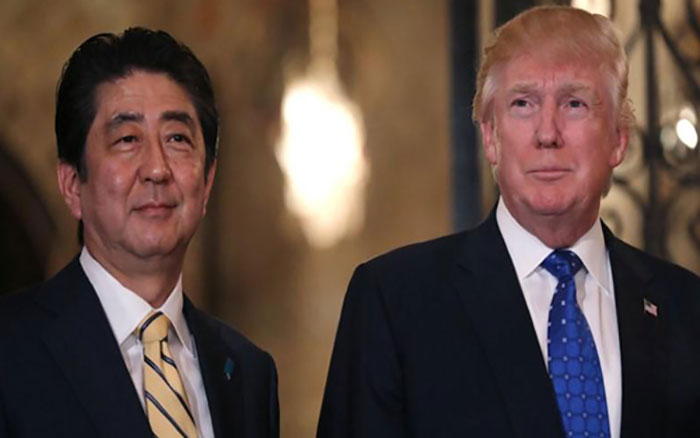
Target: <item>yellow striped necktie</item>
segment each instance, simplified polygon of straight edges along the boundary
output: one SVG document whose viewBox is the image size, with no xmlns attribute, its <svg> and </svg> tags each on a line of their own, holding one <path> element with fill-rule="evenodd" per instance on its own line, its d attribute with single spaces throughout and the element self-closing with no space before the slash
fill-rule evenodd
<svg viewBox="0 0 700 438">
<path fill-rule="evenodd" d="M 149 314 L 139 326 L 138 335 L 144 347 L 144 391 L 147 416 L 154 435 L 159 438 L 181 437 L 186 438 L 197 438 L 197 432 L 194 420 L 178 370 L 170 352 L 167 339 L 170 321 L 161 311 Z"/>
</svg>

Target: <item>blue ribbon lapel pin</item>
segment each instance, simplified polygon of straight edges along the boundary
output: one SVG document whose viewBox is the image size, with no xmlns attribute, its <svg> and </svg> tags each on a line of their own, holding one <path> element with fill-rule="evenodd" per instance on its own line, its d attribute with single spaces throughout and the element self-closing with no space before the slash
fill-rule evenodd
<svg viewBox="0 0 700 438">
<path fill-rule="evenodd" d="M 227 381 L 230 381 L 232 378 L 235 365 L 234 361 L 229 357 L 227 357 L 225 362 L 224 369 L 224 375 Z"/>
</svg>

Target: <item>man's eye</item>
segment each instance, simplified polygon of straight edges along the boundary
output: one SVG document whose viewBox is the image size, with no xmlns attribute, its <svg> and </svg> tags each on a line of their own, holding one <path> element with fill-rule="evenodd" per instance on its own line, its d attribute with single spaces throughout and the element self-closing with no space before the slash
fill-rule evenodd
<svg viewBox="0 0 700 438">
<path fill-rule="evenodd" d="M 178 142 L 190 143 L 189 138 L 186 136 L 182 134 L 174 134 L 170 136 L 171 141 Z"/>
<path fill-rule="evenodd" d="M 580 100 L 573 99 L 568 102 L 568 106 L 572 108 L 578 109 L 579 108 L 585 108 L 585 106 L 586 106 L 584 102 Z"/>
<path fill-rule="evenodd" d="M 536 102 L 529 98 L 515 98 L 511 100 L 509 110 L 511 114 L 516 117 L 529 117 L 535 112 L 537 107 Z"/>
<path fill-rule="evenodd" d="M 137 139 L 137 137 L 133 135 L 129 135 L 122 137 L 120 140 L 120 142 L 127 143 L 132 143 L 136 141 Z"/>
</svg>

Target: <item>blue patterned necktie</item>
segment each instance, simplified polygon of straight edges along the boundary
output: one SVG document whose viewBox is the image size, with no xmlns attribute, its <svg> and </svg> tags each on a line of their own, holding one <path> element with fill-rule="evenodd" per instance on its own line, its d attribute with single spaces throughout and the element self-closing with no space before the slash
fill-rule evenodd
<svg viewBox="0 0 700 438">
<path fill-rule="evenodd" d="M 610 438 L 610 432 L 604 384 L 599 358 L 592 334 L 585 318 L 577 303 L 574 277 L 577 271 L 582 267 L 582 263 L 576 254 L 568 250 L 555 250 L 542 263 L 542 267 L 559 280 L 550 307 L 548 329 L 548 358 L 549 374 L 552 381 L 567 437 L 585 438 L 598 437 Z"/>
</svg>

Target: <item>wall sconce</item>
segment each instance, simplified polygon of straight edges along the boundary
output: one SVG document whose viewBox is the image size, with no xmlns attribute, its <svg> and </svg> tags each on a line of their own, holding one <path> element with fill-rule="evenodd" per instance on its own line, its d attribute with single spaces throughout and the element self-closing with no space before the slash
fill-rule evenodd
<svg viewBox="0 0 700 438">
<path fill-rule="evenodd" d="M 285 202 L 288 209 L 300 219 L 301 227 L 308 242 L 318 248 L 331 247 L 346 236 L 351 235 L 360 229 L 364 218 L 364 192 L 368 175 L 368 167 L 364 152 L 364 128 L 360 109 L 345 93 L 339 79 L 336 65 L 337 51 L 337 5 L 334 0 L 310 0 L 310 22 L 311 62 L 304 76 L 288 80 L 284 94 L 282 108 L 282 135 L 276 146 L 276 156 L 285 178 Z"/>
</svg>

